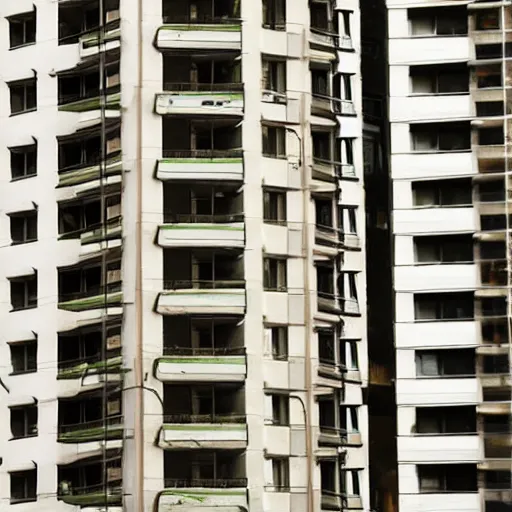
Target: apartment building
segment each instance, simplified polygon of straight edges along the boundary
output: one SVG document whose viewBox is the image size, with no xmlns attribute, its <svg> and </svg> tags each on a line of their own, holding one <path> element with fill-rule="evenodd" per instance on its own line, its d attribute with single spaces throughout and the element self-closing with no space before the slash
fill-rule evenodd
<svg viewBox="0 0 512 512">
<path fill-rule="evenodd" d="M 354 0 L 3 0 L 0 6 L 0 159 L 3 179 L 0 191 L 0 511 L 107 511 L 237 510 L 270 511 L 369 510 L 368 412 L 362 396 L 368 382 L 360 53 L 359 5 Z"/>
<path fill-rule="evenodd" d="M 391 163 L 393 187 L 396 377 L 399 510 L 422 511 L 500 512 L 512 507 L 511 479 L 510 283 L 510 110 L 509 87 L 511 83 L 510 53 L 512 21 L 510 3 L 482 1 L 398 2 L 388 2 Z"/>
</svg>

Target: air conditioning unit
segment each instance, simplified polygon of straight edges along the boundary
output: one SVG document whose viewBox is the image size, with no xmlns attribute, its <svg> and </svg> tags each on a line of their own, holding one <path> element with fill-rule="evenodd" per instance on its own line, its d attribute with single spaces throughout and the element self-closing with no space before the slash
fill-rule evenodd
<svg viewBox="0 0 512 512">
<path fill-rule="evenodd" d="M 107 143 L 107 154 L 115 153 L 116 152 L 121 150 L 121 141 L 120 137 L 115 137 L 113 138 L 108 140 Z"/>
<path fill-rule="evenodd" d="M 121 347 L 121 336 L 120 334 L 116 334 L 108 337 L 106 341 L 106 349 L 108 350 L 112 350 L 117 349 Z"/>
<path fill-rule="evenodd" d="M 121 413 L 121 404 L 120 399 L 118 399 L 114 400 L 108 401 L 107 406 L 107 414 L 110 416 L 117 415 Z"/>
<path fill-rule="evenodd" d="M 121 281 L 121 270 L 119 269 L 114 269 L 116 270 L 111 270 L 107 271 L 107 283 L 109 284 L 116 283 L 120 281 Z"/>
<path fill-rule="evenodd" d="M 119 202 L 118 204 L 112 205 L 108 207 L 107 208 L 107 220 L 115 219 L 116 218 L 121 216 L 121 205 Z"/>
<path fill-rule="evenodd" d="M 120 75 L 121 74 L 118 73 L 114 74 L 107 76 L 106 81 L 106 87 L 108 88 L 119 85 L 120 83 Z"/>
<path fill-rule="evenodd" d="M 120 19 L 120 10 L 118 9 L 113 9 L 115 10 L 108 11 L 106 14 L 106 22 L 107 24 L 113 21 Z"/>
<path fill-rule="evenodd" d="M 122 471 L 121 467 L 111 467 L 107 468 L 107 480 L 108 482 L 117 481 L 122 479 Z"/>
</svg>

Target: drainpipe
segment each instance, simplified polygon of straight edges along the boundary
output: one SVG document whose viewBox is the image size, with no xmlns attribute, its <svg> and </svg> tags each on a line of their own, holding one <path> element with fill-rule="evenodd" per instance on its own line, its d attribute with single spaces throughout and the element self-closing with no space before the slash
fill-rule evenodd
<svg viewBox="0 0 512 512">
<path fill-rule="evenodd" d="M 137 0 L 137 38 L 138 42 L 137 49 L 136 119 L 136 162 L 137 192 L 136 207 L 137 211 L 136 222 L 136 283 L 135 298 L 136 320 L 136 345 L 134 366 L 135 374 L 136 395 L 134 432 L 136 456 L 136 503 L 135 510 L 140 512 L 144 511 L 144 420 L 143 371 L 143 329 L 142 250 L 142 186 L 143 182 L 142 173 L 142 95 L 143 73 L 143 0 Z"/>
</svg>

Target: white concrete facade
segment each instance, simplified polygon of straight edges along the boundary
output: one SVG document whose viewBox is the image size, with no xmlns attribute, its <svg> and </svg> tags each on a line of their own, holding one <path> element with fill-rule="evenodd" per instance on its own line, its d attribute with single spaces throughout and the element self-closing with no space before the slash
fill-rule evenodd
<svg viewBox="0 0 512 512">
<path fill-rule="evenodd" d="M 365 250 L 359 9 L 357 0 L 272 2 L 243 0 L 228 2 L 211 3 L 152 0 L 5 0 L 0 7 L 0 161 L 4 170 L 0 195 L 0 411 L 0 511 L 122 511 L 225 510 L 314 512 L 334 508 L 369 511 L 368 414 L 362 391 L 368 384 L 366 327 Z"/>
<path fill-rule="evenodd" d="M 509 496 L 490 492 L 498 470 L 510 471 L 510 455 L 507 450 L 490 450 L 490 442 L 509 444 L 510 387 L 500 383 L 487 390 L 484 375 L 510 371 L 508 318 L 506 256 L 510 255 L 509 236 L 489 223 L 492 215 L 508 214 L 504 178 L 508 169 L 506 148 L 485 138 L 493 128 L 498 139 L 507 135 L 508 126 L 501 113 L 488 111 L 491 100 L 504 101 L 503 84 L 509 82 L 509 68 L 498 53 L 486 60 L 487 43 L 502 43 L 510 26 L 509 3 L 470 1 L 387 0 L 389 40 L 389 108 L 393 204 L 397 433 L 399 508 L 408 512 L 455 511 L 491 512 L 509 503 Z M 504 361 L 501 371 L 484 354 L 493 354 Z M 494 68 L 499 79 L 491 85 L 485 80 Z M 497 145 L 492 170 L 488 152 Z M 501 436 L 497 435 L 496 424 L 504 424 Z M 495 279 L 494 269 L 500 267 L 500 277 Z M 486 193 L 491 185 L 496 195 Z M 488 309 L 491 303 L 499 309 Z"/>
</svg>

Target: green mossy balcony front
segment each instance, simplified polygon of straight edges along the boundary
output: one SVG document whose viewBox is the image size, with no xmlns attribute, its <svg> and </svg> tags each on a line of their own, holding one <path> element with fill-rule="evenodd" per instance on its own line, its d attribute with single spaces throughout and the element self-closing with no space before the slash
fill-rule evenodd
<svg viewBox="0 0 512 512">
<path fill-rule="evenodd" d="M 245 280 L 229 280 L 227 281 L 178 281 L 166 283 L 165 290 L 160 293 L 157 300 L 156 311 L 161 314 L 177 315 L 188 314 L 214 314 L 241 315 L 245 314 L 246 303 Z"/>
<path fill-rule="evenodd" d="M 96 95 L 91 97 L 65 98 L 60 101 L 58 109 L 62 111 L 79 113 L 88 111 L 99 110 L 101 106 L 101 99 L 99 95 Z M 105 95 L 105 109 L 119 110 L 121 103 L 121 92 L 109 94 Z"/>
<path fill-rule="evenodd" d="M 243 116 L 244 104 L 243 84 L 239 83 L 214 83 L 210 84 L 178 83 L 165 84 L 165 92 L 156 95 L 155 104 L 155 113 L 162 115 L 202 115 Z"/>
<path fill-rule="evenodd" d="M 160 435 L 159 446 L 165 449 L 244 449 L 247 444 L 247 427 L 244 415 L 215 415 L 169 415 L 164 417 L 164 422 Z"/>
<path fill-rule="evenodd" d="M 82 507 L 100 507 L 121 505 L 123 500 L 122 487 L 110 486 L 106 488 L 101 485 L 78 488 L 71 488 L 68 494 L 60 493 L 57 498 L 67 504 Z"/>
<path fill-rule="evenodd" d="M 231 149 L 233 150 L 181 150 L 177 151 L 171 150 L 164 151 L 164 158 L 158 161 L 157 166 L 156 175 L 157 179 L 164 181 L 172 180 L 183 181 L 222 181 L 239 182 L 243 181 L 244 172 L 243 167 L 243 154 L 241 150 Z"/>
<path fill-rule="evenodd" d="M 59 171 L 59 180 L 58 187 L 74 186 L 98 180 L 98 186 L 99 188 L 100 170 L 100 164 L 90 165 L 85 165 L 75 166 Z M 122 171 L 122 160 L 120 155 L 107 161 L 105 167 L 104 174 L 107 178 L 112 176 L 121 175 Z"/>
<path fill-rule="evenodd" d="M 158 244 L 162 247 L 166 248 L 171 247 L 218 247 L 243 248 L 245 244 L 245 234 L 243 218 L 243 214 L 233 214 L 231 215 L 177 215 L 165 224 L 160 226 L 158 232 Z"/>
<path fill-rule="evenodd" d="M 81 59 L 94 55 L 100 52 L 104 52 L 115 49 L 120 47 L 121 31 L 119 24 L 119 20 L 115 20 L 106 25 L 104 36 L 101 38 L 98 31 L 93 31 L 82 35 L 79 39 L 79 54 Z"/>
<path fill-rule="evenodd" d="M 241 30 L 241 20 L 225 18 L 204 18 L 197 20 L 192 20 L 188 17 L 172 16 L 164 17 L 164 25 L 158 29 L 156 36 L 156 47 L 162 50 L 174 49 L 185 50 L 241 50 L 242 45 Z"/>
<path fill-rule="evenodd" d="M 117 289 L 111 288 L 105 292 L 99 289 L 90 293 L 84 292 L 63 295 L 59 297 L 58 308 L 69 311 L 78 312 L 93 309 L 103 308 L 109 306 L 122 306 L 123 296 L 120 285 Z"/>
<path fill-rule="evenodd" d="M 87 375 L 113 373 L 117 374 L 122 372 L 122 356 L 117 356 L 103 361 L 99 361 L 95 359 L 89 362 L 85 361 L 70 365 L 66 365 L 60 368 L 57 375 L 57 379 L 63 380 L 70 379 L 75 379 L 83 377 Z"/>
<path fill-rule="evenodd" d="M 162 382 L 180 381 L 199 382 L 213 382 L 217 381 L 228 382 L 242 382 L 246 379 L 247 368 L 245 349 L 241 348 L 209 349 L 166 349 L 166 355 L 156 360 L 155 367 L 155 376 Z"/>
<path fill-rule="evenodd" d="M 122 416 L 117 416 L 102 420 L 87 422 L 71 425 L 59 425 L 58 442 L 63 443 L 81 443 L 97 441 L 123 439 L 123 420 Z"/>
<path fill-rule="evenodd" d="M 96 243 L 121 238 L 122 234 L 122 222 L 121 217 L 108 222 L 105 226 L 101 225 L 97 227 L 88 230 L 81 233 L 80 238 L 81 245 Z"/>
</svg>

